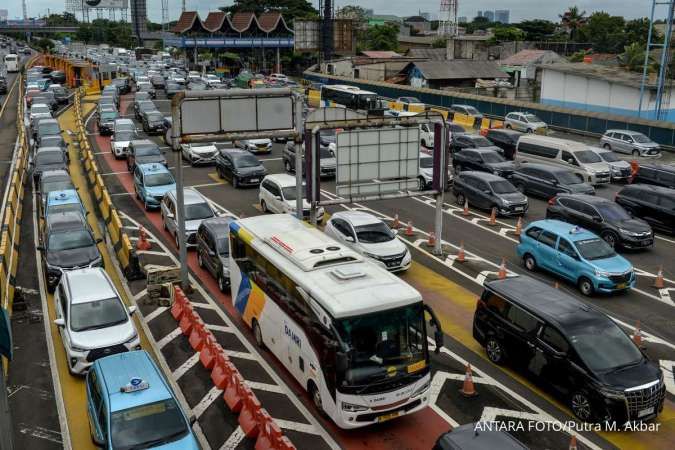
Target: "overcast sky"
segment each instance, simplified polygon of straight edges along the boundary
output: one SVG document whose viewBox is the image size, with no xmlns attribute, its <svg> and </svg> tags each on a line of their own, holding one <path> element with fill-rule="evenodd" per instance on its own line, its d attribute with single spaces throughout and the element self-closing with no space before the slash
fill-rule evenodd
<svg viewBox="0 0 675 450">
<path fill-rule="evenodd" d="M 560 1 L 546 0 L 459 0 L 459 16 L 475 17 L 477 10 L 510 9 L 512 23 L 525 19 L 539 18 L 557 20 L 559 14 L 569 6 L 575 5 L 588 12 L 603 10 L 615 15 L 622 15 L 628 18 L 649 16 L 651 2 L 647 0 L 564 0 Z M 403 16 L 414 15 L 419 11 L 428 12 L 435 16 L 438 14 L 440 0 L 335 0 L 338 7 L 350 4 L 355 4 L 374 9 L 376 14 L 393 14 Z M 26 0 L 28 4 L 28 14 L 32 17 L 47 14 L 48 8 L 50 12 L 60 12 L 65 9 L 65 0 Z M 203 18 L 210 10 L 215 10 L 218 6 L 231 4 L 232 0 L 186 0 L 188 10 L 197 9 Z M 0 8 L 8 8 L 10 18 L 17 18 L 22 15 L 21 0 L 2 0 L 0 4 Z M 147 0 L 148 10 L 151 20 L 159 22 L 161 18 L 161 0 Z M 176 19 L 180 12 L 181 0 L 169 0 L 170 19 Z M 318 0 L 312 0 L 313 5 L 318 6 Z M 661 16 L 667 15 L 664 9 Z"/>
</svg>

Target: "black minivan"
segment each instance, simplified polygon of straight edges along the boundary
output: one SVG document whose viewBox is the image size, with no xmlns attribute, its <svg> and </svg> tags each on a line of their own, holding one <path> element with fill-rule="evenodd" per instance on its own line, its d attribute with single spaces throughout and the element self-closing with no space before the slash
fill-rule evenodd
<svg viewBox="0 0 675 450">
<path fill-rule="evenodd" d="M 197 258 L 199 267 L 206 270 L 217 280 L 219 289 L 223 292 L 227 291 L 230 284 L 230 275 L 228 259 L 229 255 L 229 229 L 230 223 L 236 219 L 230 216 L 221 216 L 202 221 L 197 231 L 196 237 L 197 247 Z"/>
<path fill-rule="evenodd" d="M 585 183 L 582 179 L 569 169 L 556 167 L 544 164 L 528 163 L 524 163 L 519 165 L 511 176 L 511 181 L 518 190 L 526 194 L 542 197 L 548 199 L 558 194 L 565 193 L 574 193 L 591 195 L 595 195 L 595 189 L 589 184 Z"/>
<path fill-rule="evenodd" d="M 640 164 L 637 173 L 633 178 L 632 183 L 640 183 L 649 184 L 666 187 L 671 189 L 675 189 L 675 165 L 667 164 Z"/>
<path fill-rule="evenodd" d="M 630 421 L 648 420 L 656 417 L 663 408 L 666 390 L 662 370 L 645 356 L 626 333 L 608 316 L 564 292 L 530 277 L 519 276 L 486 282 L 475 312 L 472 335 L 486 350 L 488 358 L 496 364 L 510 364 L 525 372 L 563 397 L 577 417 L 584 421 L 611 421 L 620 425 Z"/>
<path fill-rule="evenodd" d="M 653 227 L 669 234 L 675 234 L 675 189 L 645 184 L 635 184 L 626 186 L 615 196 L 615 201 L 626 209 L 633 216 L 641 218 L 647 222 Z"/>
</svg>

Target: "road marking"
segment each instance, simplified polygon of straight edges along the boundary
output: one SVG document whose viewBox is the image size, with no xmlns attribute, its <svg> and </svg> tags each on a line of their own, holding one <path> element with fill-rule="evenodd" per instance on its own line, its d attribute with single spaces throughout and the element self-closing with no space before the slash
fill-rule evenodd
<svg viewBox="0 0 675 450">
<path fill-rule="evenodd" d="M 675 361 L 664 360 L 660 360 L 659 364 L 664 373 L 664 383 L 668 392 L 675 396 Z"/>
<path fill-rule="evenodd" d="M 0 109 L 0 119 L 3 116 L 12 94 L 20 78 L 21 77 L 17 74 L 14 79 L 12 86 L 6 95 L 5 99 L 1 108 Z"/>
<path fill-rule="evenodd" d="M 245 352 L 241 352 L 224 349 L 224 354 L 225 354 L 230 357 L 238 358 L 243 359 L 258 361 L 258 358 L 254 355 L 250 353 Z"/>
<path fill-rule="evenodd" d="M 160 350 L 161 349 L 180 335 L 182 334 L 182 330 L 180 328 L 176 328 L 157 342 L 157 346 Z"/>
<path fill-rule="evenodd" d="M 222 395 L 223 392 L 224 391 L 214 386 L 200 401 L 192 410 L 192 414 L 198 419 L 199 419 L 205 410 L 217 399 Z"/>
<path fill-rule="evenodd" d="M 230 333 L 232 332 L 232 328 L 226 325 L 206 324 L 207 329 L 214 331 L 218 331 L 223 332 Z"/>
<path fill-rule="evenodd" d="M 298 422 L 280 419 L 275 418 L 274 420 L 280 428 L 285 429 L 311 434 L 317 435 L 318 434 L 315 428 L 310 424 L 306 424 Z"/>
<path fill-rule="evenodd" d="M 244 381 L 251 389 L 255 389 L 270 392 L 282 394 L 285 392 L 281 386 L 258 382 L 250 381 Z"/>
<path fill-rule="evenodd" d="M 195 353 L 186 361 L 172 373 L 174 380 L 178 380 L 198 362 L 200 357 L 199 353 Z"/>
<path fill-rule="evenodd" d="M 52 430 L 42 427 L 37 426 L 33 427 L 27 425 L 23 423 L 19 423 L 19 431 L 21 434 L 28 435 L 34 438 L 50 441 L 60 445 L 63 445 L 62 437 L 59 431 Z"/>
<path fill-rule="evenodd" d="M 150 313 L 144 318 L 146 322 L 146 323 L 151 321 L 169 309 L 168 307 L 158 307 Z"/>
<path fill-rule="evenodd" d="M 220 448 L 220 450 L 234 450 L 238 447 L 241 442 L 245 437 L 244 432 L 239 425 L 235 430 L 228 438 L 223 444 Z"/>
<path fill-rule="evenodd" d="M 133 296 L 134 301 L 137 301 L 147 294 L 147 289 L 144 289 L 142 290 Z"/>
<path fill-rule="evenodd" d="M 200 188 L 217 186 L 221 186 L 226 184 L 226 183 L 222 181 L 218 181 L 218 182 L 193 185 L 189 186 L 192 188 Z"/>
</svg>

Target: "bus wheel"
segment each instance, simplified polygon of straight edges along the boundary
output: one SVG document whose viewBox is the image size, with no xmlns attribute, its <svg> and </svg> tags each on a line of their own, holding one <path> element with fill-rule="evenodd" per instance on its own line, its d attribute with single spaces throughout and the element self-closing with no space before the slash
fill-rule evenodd
<svg viewBox="0 0 675 450">
<path fill-rule="evenodd" d="M 253 332 L 256 343 L 260 348 L 264 348 L 265 346 L 262 335 L 261 329 L 257 320 L 253 318 L 252 324 Z"/>
<path fill-rule="evenodd" d="M 317 410 L 321 415 L 325 416 L 326 414 L 323 408 L 321 396 L 318 389 L 313 381 L 309 381 L 308 390 L 314 404 Z"/>
</svg>

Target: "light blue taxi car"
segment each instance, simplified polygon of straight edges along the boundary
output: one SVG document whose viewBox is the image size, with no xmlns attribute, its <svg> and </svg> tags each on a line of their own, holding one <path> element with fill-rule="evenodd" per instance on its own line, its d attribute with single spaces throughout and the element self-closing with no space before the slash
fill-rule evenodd
<svg viewBox="0 0 675 450">
<path fill-rule="evenodd" d="M 629 289 L 635 286 L 636 278 L 632 264 L 613 250 L 604 240 L 589 231 L 574 225 L 556 220 L 541 220 L 530 223 L 521 233 L 521 241 L 516 250 L 528 270 L 533 271 L 539 268 L 546 270 L 577 285 L 582 294 L 589 296 L 595 292 L 612 293 Z"/>
<path fill-rule="evenodd" d="M 74 189 L 70 189 L 66 190 L 49 192 L 45 204 L 44 217 L 47 218 L 49 214 L 70 212 L 72 211 L 81 213 L 83 217 L 86 217 L 87 213 L 76 190 Z"/>
<path fill-rule="evenodd" d="M 153 163 L 135 165 L 133 176 L 135 193 L 137 198 L 144 203 L 145 209 L 159 208 L 163 196 L 168 192 L 176 189 L 175 179 L 169 170 L 163 164 Z"/>
<path fill-rule="evenodd" d="M 199 450 L 200 446 L 191 429 L 192 419 L 188 419 L 181 408 L 170 387 L 147 352 L 142 350 L 115 354 L 95 361 L 87 374 L 86 383 L 87 406 L 92 440 L 96 446 L 107 449 L 121 450 L 142 449 Z"/>
</svg>

